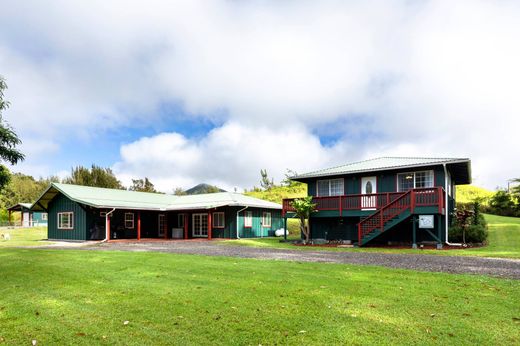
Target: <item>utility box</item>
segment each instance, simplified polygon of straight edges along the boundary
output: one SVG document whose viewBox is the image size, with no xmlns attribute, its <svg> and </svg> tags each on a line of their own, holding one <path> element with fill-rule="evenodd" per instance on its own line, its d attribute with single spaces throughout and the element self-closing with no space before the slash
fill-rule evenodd
<svg viewBox="0 0 520 346">
<path fill-rule="evenodd" d="M 182 228 L 172 228 L 172 238 L 175 239 L 183 239 L 184 237 L 184 229 Z"/>
</svg>

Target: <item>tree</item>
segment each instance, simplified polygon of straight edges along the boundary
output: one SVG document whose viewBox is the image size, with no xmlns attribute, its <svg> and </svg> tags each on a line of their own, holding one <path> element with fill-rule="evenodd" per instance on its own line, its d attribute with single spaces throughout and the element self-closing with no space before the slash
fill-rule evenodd
<svg viewBox="0 0 520 346">
<path fill-rule="evenodd" d="M 71 176 L 64 179 L 64 183 L 73 184 L 87 186 L 107 188 L 118 189 L 125 189 L 121 182 L 116 178 L 114 174 L 110 168 L 103 168 L 99 166 L 92 164 L 90 169 L 82 166 L 78 166 L 72 169 Z"/>
<path fill-rule="evenodd" d="M 261 186 L 264 190 L 268 190 L 274 187 L 274 179 L 269 179 L 266 169 L 262 169 L 260 170 L 261 176 L 261 183 L 260 181 Z"/>
<path fill-rule="evenodd" d="M 492 211 L 492 213 L 505 216 L 514 216 L 515 208 L 515 204 L 512 195 L 503 190 L 499 190 L 490 198 L 489 205 Z"/>
<path fill-rule="evenodd" d="M 146 176 L 143 181 L 143 179 L 132 179 L 132 186 L 128 189 L 132 191 L 147 192 L 157 193 L 158 191 L 155 190 L 154 185 Z"/>
<path fill-rule="evenodd" d="M 175 188 L 173 192 L 175 194 L 173 195 L 180 196 L 187 195 L 186 191 L 182 188 L 180 187 L 176 187 L 178 188 Z"/>
<path fill-rule="evenodd" d="M 5 161 L 13 165 L 25 159 L 25 156 L 16 147 L 21 144 L 21 141 L 8 123 L 3 120 L 2 112 L 9 107 L 9 102 L 4 99 L 4 91 L 8 88 L 2 76 L 0 76 L 0 161 Z M 0 165 L 0 190 L 9 183 L 10 175 L 8 169 L 4 166 Z"/>
<path fill-rule="evenodd" d="M 295 211 L 296 216 L 300 219 L 300 228 L 305 237 L 305 244 L 309 243 L 310 231 L 310 222 L 306 223 L 306 219 L 308 220 L 311 213 L 315 210 L 316 204 L 312 203 L 312 196 L 308 196 L 303 198 L 295 199 L 291 204 Z"/>
</svg>

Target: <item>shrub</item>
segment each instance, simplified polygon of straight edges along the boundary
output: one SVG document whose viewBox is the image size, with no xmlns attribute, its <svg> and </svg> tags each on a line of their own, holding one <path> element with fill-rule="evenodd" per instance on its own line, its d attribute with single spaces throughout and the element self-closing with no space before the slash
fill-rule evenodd
<svg viewBox="0 0 520 346">
<path fill-rule="evenodd" d="M 485 243 L 488 237 L 487 224 L 484 217 L 481 212 L 481 205 L 478 200 L 473 203 L 458 204 L 456 213 L 449 231 L 449 237 L 451 241 L 456 242 L 477 243 Z"/>
</svg>

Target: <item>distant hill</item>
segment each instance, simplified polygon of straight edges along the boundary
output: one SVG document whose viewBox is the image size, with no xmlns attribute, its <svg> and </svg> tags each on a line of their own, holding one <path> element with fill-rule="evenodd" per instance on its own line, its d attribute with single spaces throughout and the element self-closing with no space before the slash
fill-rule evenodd
<svg viewBox="0 0 520 346">
<path fill-rule="evenodd" d="M 222 192 L 226 192 L 226 191 L 216 186 L 211 185 L 203 183 L 201 183 L 185 191 L 185 193 L 189 195 L 202 194 L 211 193 Z"/>
<path fill-rule="evenodd" d="M 458 185 L 456 188 L 456 198 L 457 202 L 466 203 L 474 202 L 475 198 L 479 197 L 484 199 L 484 204 L 487 204 L 489 199 L 495 192 L 479 187 L 471 185 Z"/>
</svg>

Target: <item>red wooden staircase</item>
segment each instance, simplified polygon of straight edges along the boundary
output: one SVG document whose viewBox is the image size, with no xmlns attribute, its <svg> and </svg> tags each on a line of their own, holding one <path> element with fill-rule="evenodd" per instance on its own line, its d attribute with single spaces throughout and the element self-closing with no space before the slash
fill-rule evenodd
<svg viewBox="0 0 520 346">
<path fill-rule="evenodd" d="M 413 214 L 415 207 L 428 206 L 437 206 L 440 214 L 444 208 L 443 197 L 443 191 L 441 187 L 436 188 L 422 189 L 414 189 L 408 191 L 393 201 L 382 207 L 369 216 L 358 223 L 358 245 L 362 246 L 403 221 Z"/>
</svg>

